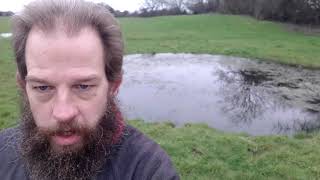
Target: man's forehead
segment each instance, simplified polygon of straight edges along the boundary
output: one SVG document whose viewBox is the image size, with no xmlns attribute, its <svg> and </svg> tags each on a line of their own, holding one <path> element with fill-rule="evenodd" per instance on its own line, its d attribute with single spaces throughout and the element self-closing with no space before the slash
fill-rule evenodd
<svg viewBox="0 0 320 180">
<path fill-rule="evenodd" d="M 32 34 L 36 34 L 40 36 L 51 37 L 61 37 L 59 36 L 70 38 L 75 38 L 80 35 L 78 34 L 92 32 L 98 36 L 97 30 L 93 27 L 89 25 L 83 26 L 76 28 L 73 27 L 64 23 L 62 21 L 60 22 L 54 23 L 54 25 L 49 27 L 38 25 L 37 24 L 33 25 L 31 29 L 30 28 L 29 37 L 31 33 Z"/>
<path fill-rule="evenodd" d="M 75 74 L 90 71 L 104 71 L 104 57 L 103 46 L 99 37 L 93 28 L 87 27 L 80 30 L 78 35 L 70 37 L 63 30 L 53 31 L 48 34 L 44 31 L 36 27 L 30 32 L 27 42 L 26 49 L 26 62 L 28 73 L 39 74 L 47 74 L 67 72 L 71 74 L 75 72 Z"/>
<path fill-rule="evenodd" d="M 37 27 L 31 29 L 28 37 L 26 45 L 26 56 L 28 60 L 28 55 L 36 54 L 37 56 L 46 55 L 48 54 L 44 54 L 50 51 L 60 50 L 64 48 L 69 51 L 64 51 L 65 54 L 75 55 L 71 53 L 74 49 L 77 53 L 74 54 L 83 54 L 87 53 L 87 55 L 95 55 L 95 53 L 102 53 L 103 49 L 103 45 L 101 40 L 98 34 L 94 29 L 90 27 L 85 27 L 78 31 L 80 32 L 72 36 L 68 36 L 64 30 L 59 30 L 51 31 L 47 32 Z"/>
</svg>

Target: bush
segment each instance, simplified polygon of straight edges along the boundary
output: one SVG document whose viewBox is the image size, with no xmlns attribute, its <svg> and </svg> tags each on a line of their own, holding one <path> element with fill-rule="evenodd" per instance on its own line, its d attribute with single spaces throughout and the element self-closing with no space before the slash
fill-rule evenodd
<svg viewBox="0 0 320 180">
<path fill-rule="evenodd" d="M 254 5 L 254 9 L 252 15 L 258 19 L 265 19 L 282 20 L 285 18 L 285 14 L 284 10 L 285 6 L 287 0 L 267 0 L 269 1 L 263 0 L 255 0 Z"/>
<path fill-rule="evenodd" d="M 273 20 L 303 24 L 320 24 L 320 0 L 208 0 L 205 5 L 207 8 L 202 7 L 197 4 L 190 8 L 192 11 L 196 6 L 202 10 L 198 12 L 203 12 L 203 8 L 207 12 L 209 11 L 225 13 L 230 14 L 245 14 L 253 16 L 259 19 L 266 20 L 264 19 Z"/>
<path fill-rule="evenodd" d="M 237 14 L 252 14 L 254 7 L 255 0 L 225 0 L 220 2 L 220 6 L 219 8 L 222 12 L 226 13 Z"/>
</svg>

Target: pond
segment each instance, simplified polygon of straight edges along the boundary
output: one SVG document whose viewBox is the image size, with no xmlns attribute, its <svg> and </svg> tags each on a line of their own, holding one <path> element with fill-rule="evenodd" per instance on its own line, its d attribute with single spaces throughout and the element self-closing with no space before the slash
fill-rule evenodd
<svg viewBox="0 0 320 180">
<path fill-rule="evenodd" d="M 4 38 L 8 38 L 12 36 L 12 33 L 0 33 L 0 37 Z"/>
<path fill-rule="evenodd" d="M 254 135 L 283 134 L 291 134 L 298 131 L 312 131 L 320 127 L 320 70 L 310 70 L 254 60 L 233 57 L 212 55 L 178 54 L 143 54 L 139 55 L 129 55 L 124 58 L 124 78 L 119 94 L 119 100 L 122 111 L 127 119 L 142 119 L 148 122 L 171 122 L 178 127 L 187 123 L 204 123 L 211 127 L 228 132 L 242 132 Z"/>
</svg>

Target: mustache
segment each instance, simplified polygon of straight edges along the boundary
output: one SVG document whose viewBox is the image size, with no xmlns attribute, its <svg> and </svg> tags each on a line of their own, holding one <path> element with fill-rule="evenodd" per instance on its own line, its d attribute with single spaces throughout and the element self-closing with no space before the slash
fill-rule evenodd
<svg viewBox="0 0 320 180">
<path fill-rule="evenodd" d="M 60 123 L 58 124 L 54 127 L 38 127 L 38 132 L 47 136 L 52 136 L 61 135 L 67 132 L 74 134 L 88 134 L 88 133 L 93 131 L 93 129 L 88 128 L 82 125 L 75 121 L 71 121 L 73 122 L 65 123 Z"/>
</svg>

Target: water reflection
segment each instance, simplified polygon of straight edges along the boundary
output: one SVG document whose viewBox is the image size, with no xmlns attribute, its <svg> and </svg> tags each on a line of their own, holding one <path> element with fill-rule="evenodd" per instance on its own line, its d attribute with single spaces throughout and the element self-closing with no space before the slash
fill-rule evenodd
<svg viewBox="0 0 320 180">
<path fill-rule="evenodd" d="M 272 97 L 267 96 L 272 93 L 267 91 L 269 90 L 259 86 L 263 82 L 272 80 L 267 73 L 250 70 L 228 71 L 222 71 L 218 71 L 219 77 L 221 81 L 222 86 L 220 90 L 224 98 L 224 107 L 221 109 L 228 114 L 234 123 L 242 123 L 249 124 L 255 119 L 260 118 L 266 108 L 270 108 L 272 104 Z"/>
<path fill-rule="evenodd" d="M 278 122 L 274 127 L 274 131 L 278 133 L 279 134 L 291 134 L 295 132 L 301 132 L 311 133 L 317 131 L 319 131 L 320 127 L 320 116 L 319 114 L 315 114 L 313 118 L 305 119 L 295 119 L 293 120 L 293 124 L 289 124 Z"/>
<path fill-rule="evenodd" d="M 8 38 L 12 36 L 12 33 L 0 33 L 0 37 L 4 38 Z"/>
<path fill-rule="evenodd" d="M 319 114 L 320 71 L 302 69 L 232 57 L 207 55 L 177 54 L 158 54 L 154 55 L 130 55 L 125 58 L 124 69 L 124 82 L 119 95 L 123 111 L 128 119 L 140 118 L 149 121 L 170 121 L 179 126 L 186 123 L 205 123 L 212 127 L 226 131 L 245 132 L 255 135 L 282 133 L 291 133 L 297 131 L 318 128 Z"/>
</svg>

